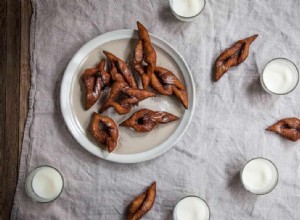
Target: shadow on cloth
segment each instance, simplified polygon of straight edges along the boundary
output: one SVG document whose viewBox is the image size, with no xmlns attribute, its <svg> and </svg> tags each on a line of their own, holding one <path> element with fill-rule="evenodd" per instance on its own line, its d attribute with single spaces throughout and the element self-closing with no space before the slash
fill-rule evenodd
<svg viewBox="0 0 300 220">
<path fill-rule="evenodd" d="M 158 13 L 159 17 L 159 19 L 163 22 L 161 23 L 167 26 L 176 26 L 176 33 L 180 33 L 185 31 L 191 24 L 191 22 L 186 22 L 178 20 L 172 13 L 172 12 L 169 6 L 164 6 L 166 7 L 162 7 Z"/>
<path fill-rule="evenodd" d="M 231 193 L 235 198 L 238 201 L 247 201 L 248 204 L 253 204 L 256 202 L 257 198 L 257 196 L 253 195 L 249 192 L 245 190 L 241 182 L 240 177 L 240 171 L 236 171 L 231 177 L 228 182 L 228 187 L 231 192 Z"/>
<path fill-rule="evenodd" d="M 250 100 L 250 104 L 253 106 L 253 105 L 260 106 L 265 109 L 266 105 L 270 107 L 271 106 L 277 101 L 279 97 L 277 96 L 268 94 L 262 87 L 261 83 L 260 82 L 260 78 L 259 76 L 255 79 L 254 79 L 248 87 L 247 90 L 247 94 Z"/>
</svg>

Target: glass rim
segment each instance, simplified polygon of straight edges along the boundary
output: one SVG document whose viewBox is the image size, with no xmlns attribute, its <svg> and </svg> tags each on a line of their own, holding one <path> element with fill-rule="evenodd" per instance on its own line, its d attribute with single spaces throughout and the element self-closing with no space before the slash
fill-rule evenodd
<svg viewBox="0 0 300 220">
<path fill-rule="evenodd" d="M 196 15 L 190 16 L 184 16 L 180 15 L 173 10 L 173 5 L 172 7 L 171 1 L 172 1 L 174 0 L 169 0 L 169 5 L 173 13 L 180 18 L 185 19 L 192 19 L 196 17 L 201 14 L 204 9 L 206 5 L 206 0 L 202 0 L 204 1 L 204 4 L 201 10 Z"/>
<path fill-rule="evenodd" d="M 34 202 L 41 203 L 49 203 L 54 201 L 58 198 L 59 198 L 63 191 L 65 183 L 64 178 L 61 172 L 56 168 L 50 165 L 40 165 L 31 170 L 27 176 L 25 180 L 25 184 L 27 182 L 26 180 L 28 176 L 29 176 L 35 171 L 38 169 L 45 167 L 48 167 L 53 169 L 57 171 L 61 177 L 62 179 L 62 187 L 60 192 L 57 196 L 52 198 L 48 201 L 39 201 L 33 198 L 29 195 L 28 195 Z M 30 185 L 31 185 L 32 190 L 33 194 L 39 198 L 44 199 L 46 198 L 41 197 L 38 195 L 36 193 L 33 189 L 33 179 L 36 174 L 35 173 L 33 177 L 32 177 Z M 31 194 L 29 193 L 28 193 L 26 194 Z M 27 188 L 26 186 L 25 189 Z"/>
<path fill-rule="evenodd" d="M 209 220 L 210 220 L 211 214 L 210 208 L 206 201 L 200 197 L 196 195 L 189 195 L 185 196 L 180 199 L 179 200 L 174 207 L 173 212 L 173 220 L 177 220 L 177 216 L 175 219 L 175 211 L 178 204 L 183 200 L 189 197 L 193 197 L 197 198 L 201 200 L 205 203 L 207 207 L 209 212 L 208 219 Z"/>
<path fill-rule="evenodd" d="M 243 166 L 240 172 L 240 179 L 243 186 L 245 190 L 253 194 L 258 195 L 265 195 L 271 192 L 275 189 L 278 184 L 279 180 L 279 172 L 277 166 L 269 159 L 262 157 L 256 157 L 254 158 L 253 158 L 247 161 Z M 273 187 L 269 190 L 265 192 L 261 193 L 256 193 L 249 190 L 246 186 L 243 180 L 242 176 L 244 169 L 251 161 L 256 160 L 258 159 L 262 159 L 267 161 L 271 163 L 274 167 L 276 171 L 276 181 Z"/>
<path fill-rule="evenodd" d="M 261 80 L 260 80 L 262 85 L 265 91 L 271 94 L 278 95 L 286 95 L 290 93 L 295 90 L 299 83 L 300 74 L 298 69 L 295 63 L 289 59 L 287 58 L 281 57 L 277 57 L 268 61 L 264 67 L 261 75 L 260 76 Z M 276 60 L 285 60 L 289 62 L 295 67 L 297 74 L 297 81 L 295 85 L 292 89 L 287 92 L 283 93 L 278 93 L 274 92 L 269 89 L 268 88 L 265 83 L 263 79 L 263 77 L 266 67 L 272 62 Z"/>
</svg>

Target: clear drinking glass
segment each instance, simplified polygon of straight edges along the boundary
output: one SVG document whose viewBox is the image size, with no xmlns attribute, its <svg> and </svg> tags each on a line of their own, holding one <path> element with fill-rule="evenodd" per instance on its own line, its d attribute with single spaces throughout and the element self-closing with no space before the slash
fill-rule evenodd
<svg viewBox="0 0 300 220">
<path fill-rule="evenodd" d="M 240 172 L 240 179 L 243 186 L 247 191 L 256 195 L 264 195 L 269 193 L 277 186 L 279 177 L 279 173 L 277 168 L 274 163 L 270 160 L 262 157 L 259 157 L 248 160 L 247 162 L 246 162 Z M 246 166 L 250 163 L 257 161 L 258 160 L 263 161 L 267 163 L 272 173 L 272 184 L 264 190 L 263 189 L 259 190 L 255 189 L 251 189 L 245 181 L 244 182 L 243 173 L 244 171 Z"/>
<path fill-rule="evenodd" d="M 265 66 L 263 72 L 260 76 L 260 81 L 263 88 L 267 93 L 277 95 L 284 95 L 288 94 L 293 91 L 294 91 L 297 86 L 298 85 L 300 76 L 299 71 L 296 65 L 290 60 L 286 58 L 282 58 L 278 57 L 280 58 L 275 58 L 269 61 Z M 282 93 L 277 93 L 271 90 L 267 87 L 265 82 L 264 81 L 264 74 L 267 67 L 273 63 L 275 63 L 276 62 L 283 62 L 288 65 L 290 65 L 291 68 L 294 69 L 296 79 L 294 85 L 289 91 Z"/>
<path fill-rule="evenodd" d="M 177 13 L 176 12 L 174 9 L 173 5 L 175 0 L 169 0 L 169 4 L 172 12 L 174 16 L 178 19 L 182 21 L 188 22 L 191 21 L 201 14 L 201 13 L 205 7 L 206 3 L 206 0 L 198 0 L 200 1 L 204 1 L 204 4 L 201 10 L 196 14 L 192 16 L 184 16 L 180 15 Z"/>
<path fill-rule="evenodd" d="M 201 201 L 205 205 L 204 208 L 207 208 L 208 214 L 209 215 L 202 219 L 209 220 L 210 218 L 210 210 L 208 204 L 201 198 L 197 196 L 193 195 L 188 195 L 190 196 L 186 196 L 180 199 L 176 205 L 173 211 L 173 220 L 179 220 L 177 216 L 177 212 L 178 204 L 180 204 L 180 201 L 181 203 L 184 199 L 191 198 L 195 198 Z"/>
<path fill-rule="evenodd" d="M 25 190 L 27 194 L 32 200 L 36 202 L 45 203 L 53 201 L 58 198 L 61 194 L 63 190 L 64 186 L 64 180 L 62 175 L 59 170 L 51 166 L 47 165 L 44 165 L 37 167 L 30 172 L 26 178 L 25 183 Z M 39 177 L 39 182 L 37 183 L 35 184 L 39 184 L 39 187 L 44 187 L 51 186 L 51 187 L 57 183 L 58 186 L 54 195 L 49 197 L 50 196 L 43 197 L 39 195 L 38 194 L 35 190 L 34 183 L 33 185 L 34 180 L 37 182 L 37 179 L 35 179 L 37 174 L 42 177 Z M 53 178 L 51 180 L 51 175 L 47 176 L 47 171 L 51 173 Z M 43 176 L 43 170 L 46 175 L 45 174 L 43 179 Z M 57 191 L 58 188 L 59 191 Z"/>
</svg>

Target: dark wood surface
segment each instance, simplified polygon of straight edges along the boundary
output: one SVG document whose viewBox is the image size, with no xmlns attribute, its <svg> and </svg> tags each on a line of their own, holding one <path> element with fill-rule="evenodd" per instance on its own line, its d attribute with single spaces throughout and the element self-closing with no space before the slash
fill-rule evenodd
<svg viewBox="0 0 300 220">
<path fill-rule="evenodd" d="M 0 88 L 0 182 L 1 186 L 0 191 L 0 219 L 9 219 L 14 197 L 17 181 L 22 140 L 24 127 L 27 115 L 28 105 L 28 95 L 30 83 L 29 48 L 29 35 L 31 11 L 31 4 L 30 0 L 1 0 L 0 3 Z"/>
</svg>

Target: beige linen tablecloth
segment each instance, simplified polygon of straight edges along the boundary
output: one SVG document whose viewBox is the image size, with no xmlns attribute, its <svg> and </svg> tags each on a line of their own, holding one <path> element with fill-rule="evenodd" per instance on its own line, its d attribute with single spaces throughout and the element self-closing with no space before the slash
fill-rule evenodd
<svg viewBox="0 0 300 220">
<path fill-rule="evenodd" d="M 13 220 L 40 219 L 91 219 L 116 220 L 124 218 L 125 209 L 132 198 L 141 192 L 153 181 L 157 180 L 157 196 L 154 208 L 143 218 L 159 220 L 171 219 L 173 207 L 181 197 L 191 194 L 198 195 L 207 201 L 211 210 L 211 220 L 261 220 L 291 220 L 300 218 L 300 142 L 293 143 L 264 130 L 269 125 L 284 117 L 299 116 L 300 86 L 291 94 L 284 96 L 273 96 L 264 92 L 259 83 L 259 75 L 267 61 L 276 57 L 285 57 L 291 59 L 300 67 L 300 0 L 223 0 L 208 0 L 205 9 L 201 15 L 191 23 L 180 22 L 171 14 L 167 1 L 152 0 L 138 1 L 131 0 L 117 1 L 76 0 L 72 1 L 54 0 L 33 0 L 33 14 L 31 24 L 31 62 L 32 82 L 30 94 L 30 108 L 24 136 L 19 178 L 12 215 Z M 183 56 L 190 67 L 196 83 L 196 113 L 184 137 L 168 152 L 156 159 L 143 163 L 129 165 L 112 163 L 95 157 L 82 148 L 73 138 L 66 127 L 61 114 L 59 100 L 60 84 L 65 68 L 76 51 L 89 40 L 108 31 L 127 28 L 135 28 L 137 20 L 141 21 L 149 30 L 172 44 Z M 24 180 L 29 171 L 40 164 L 50 164 L 62 171 L 65 179 L 65 188 L 60 198 L 49 204 L 38 204 L 31 201 L 26 195 L 24 189 Z M 248 193 L 241 186 L 238 173 L 245 161 L 258 155 L 271 159 L 279 167 L 280 179 L 277 188 L 270 194 L 263 196 L 255 196 Z M 233 69 L 217 83 L 212 82 L 212 65 L 219 53 L 236 41 L 257 33 L 259 36 L 253 44 L 248 59 L 238 67 Z"/>
</svg>

